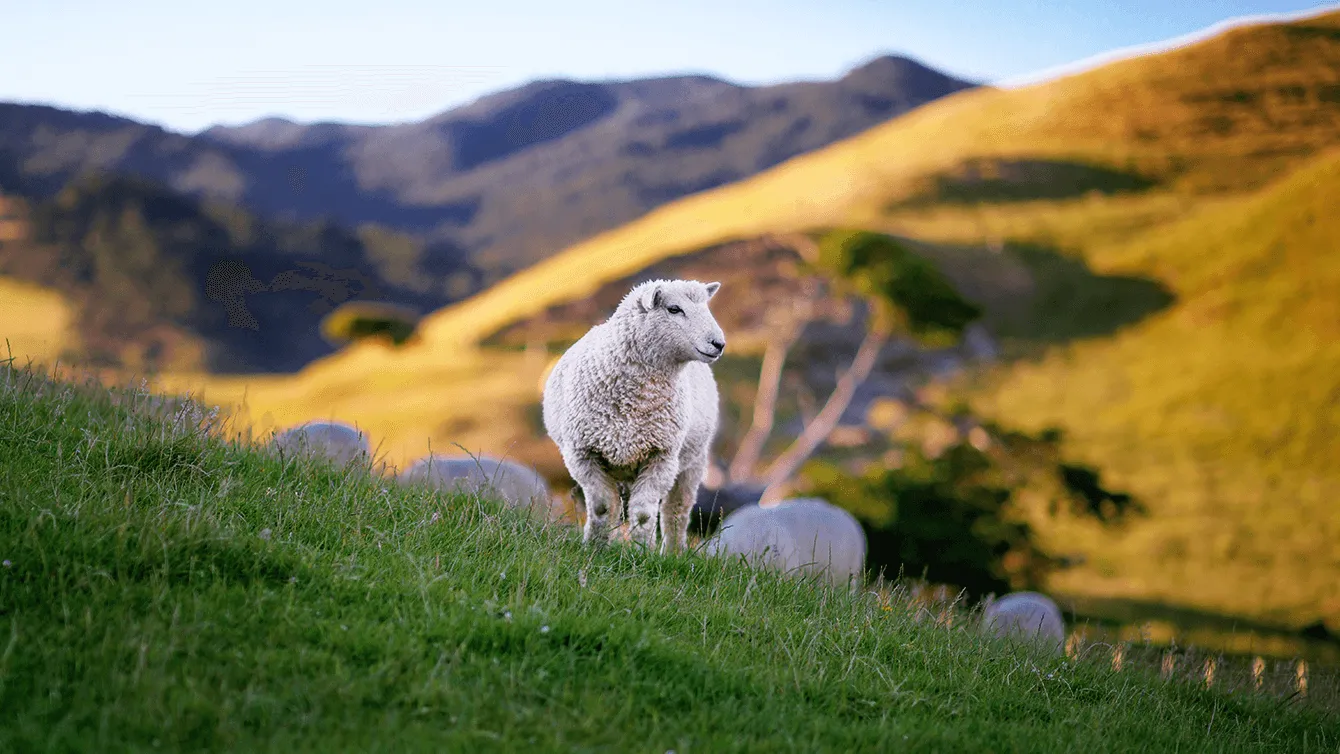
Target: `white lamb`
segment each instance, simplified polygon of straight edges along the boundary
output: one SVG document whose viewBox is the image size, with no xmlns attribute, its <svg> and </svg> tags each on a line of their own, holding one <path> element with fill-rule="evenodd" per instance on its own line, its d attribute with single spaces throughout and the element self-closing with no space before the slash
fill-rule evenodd
<svg viewBox="0 0 1340 754">
<path fill-rule="evenodd" d="M 1065 640 L 1065 623 L 1060 610 L 1054 601 L 1042 594 L 1028 591 L 1009 593 L 1001 598 L 988 601 L 984 610 L 982 624 L 987 632 L 1001 638 L 1020 637 L 1027 641 L 1039 643 L 1055 651 L 1061 651 Z"/>
<path fill-rule="evenodd" d="M 662 552 L 682 552 L 686 547 L 690 511 L 709 462 L 710 448 L 718 427 L 719 397 L 711 365 L 725 352 L 725 335 L 707 306 L 721 284 L 684 280 L 653 280 L 637 285 L 627 294 L 608 321 L 594 326 L 559 358 L 545 383 L 542 402 L 545 430 L 557 445 L 569 473 L 582 489 L 586 511 L 583 542 L 602 546 L 623 520 L 620 484 L 628 486 L 629 540 L 650 547 L 655 543 L 658 513 Z"/>
<path fill-rule="evenodd" d="M 767 507 L 749 505 L 736 509 L 722 521 L 718 534 L 707 540 L 703 550 L 710 556 L 742 556 L 751 565 L 804 574 L 822 573 L 829 582 L 841 586 L 859 586 L 863 576 L 867 546 L 865 534 L 859 523 L 849 511 L 817 498 L 795 498 Z"/>
<path fill-rule="evenodd" d="M 340 465 L 345 465 L 355 460 L 366 461 L 372 456 L 367 437 L 355 428 L 340 422 L 313 421 L 285 430 L 274 438 L 275 446 L 287 453 L 315 454 L 326 457 Z"/>
<path fill-rule="evenodd" d="M 486 492 L 498 495 L 508 506 L 531 509 L 548 516 L 553 506 L 552 499 L 546 480 L 536 471 L 528 466 L 515 462 L 483 455 L 477 456 L 447 456 L 434 454 L 414 461 L 397 479 L 403 483 L 410 484 L 425 483 L 440 489 L 452 489 L 475 493 Z"/>
</svg>

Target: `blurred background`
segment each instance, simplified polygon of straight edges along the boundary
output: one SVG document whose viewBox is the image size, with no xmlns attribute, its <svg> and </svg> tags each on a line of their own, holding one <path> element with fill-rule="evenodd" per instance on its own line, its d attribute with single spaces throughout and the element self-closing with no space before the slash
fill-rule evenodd
<svg viewBox="0 0 1340 754">
<path fill-rule="evenodd" d="M 710 491 L 737 492 L 769 484 L 830 500 L 857 515 L 870 541 L 868 568 L 981 594 L 1044 589 L 1099 635 L 1336 664 L 1340 649 L 1340 193 L 1340 8 L 1288 2 L 905 2 L 459 3 L 235 2 L 228 6 L 50 1 L 6 8 L 0 109 L 0 357 L 92 371 L 106 381 L 190 393 L 226 408 L 238 435 L 255 439 L 313 418 L 356 424 L 393 468 L 432 452 L 479 452 L 531 464 L 563 495 L 573 487 L 540 420 L 540 385 L 555 359 L 640 280 L 676 276 L 723 282 L 712 306 L 732 345 L 716 371 L 724 402 Z"/>
</svg>

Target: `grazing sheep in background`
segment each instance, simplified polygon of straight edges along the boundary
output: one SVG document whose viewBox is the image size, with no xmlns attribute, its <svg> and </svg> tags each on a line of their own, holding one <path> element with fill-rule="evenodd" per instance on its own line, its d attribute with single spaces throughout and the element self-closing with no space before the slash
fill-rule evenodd
<svg viewBox="0 0 1340 754">
<path fill-rule="evenodd" d="M 340 422 L 313 421 L 288 429 L 277 435 L 274 440 L 275 446 L 287 453 L 305 453 L 325 456 L 341 466 L 355 460 L 366 461 L 371 458 L 371 450 L 366 436 L 355 428 Z"/>
<path fill-rule="evenodd" d="M 765 488 L 763 484 L 752 482 L 726 484 L 716 488 L 709 487 L 705 485 L 700 487 L 691 514 L 690 530 L 700 537 L 705 539 L 717 531 L 722 520 L 736 510 L 746 506 L 757 506 L 761 500 Z"/>
<path fill-rule="evenodd" d="M 710 366 L 724 353 L 725 337 L 707 305 L 721 285 L 688 280 L 652 280 L 633 287 L 606 322 L 593 327 L 560 357 L 543 386 L 543 418 L 546 431 L 557 445 L 569 474 L 582 489 L 587 514 L 582 541 L 598 545 L 608 542 L 610 529 L 619 527 L 623 516 L 619 483 L 628 485 L 629 540 L 650 547 L 655 543 L 658 512 L 663 552 L 680 552 L 686 548 L 689 514 L 709 462 L 710 448 L 719 424 L 719 396 Z"/>
<path fill-rule="evenodd" d="M 783 501 L 773 506 L 746 505 L 729 514 L 721 523 L 719 534 L 706 541 L 705 552 L 710 555 L 743 555 L 751 564 L 804 573 L 822 572 L 832 584 L 858 586 L 862 583 L 867 546 L 865 534 L 855 517 L 846 510 L 818 498 L 798 498 Z"/>
<path fill-rule="evenodd" d="M 1059 652 L 1063 650 L 1065 638 L 1065 623 L 1060 610 L 1054 601 L 1040 593 L 1023 591 L 1011 593 L 1001 598 L 988 600 L 983 614 L 982 625 L 986 631 L 998 637 L 1021 637 L 1028 641 L 1035 641 Z"/>
<path fill-rule="evenodd" d="M 470 493 L 495 492 L 508 505 L 515 508 L 535 508 L 547 514 L 553 509 L 553 500 L 547 482 L 537 471 L 521 463 L 485 456 L 444 456 L 435 454 L 415 461 L 397 478 L 400 482 L 408 484 L 424 483 L 440 489 L 453 489 Z"/>
</svg>

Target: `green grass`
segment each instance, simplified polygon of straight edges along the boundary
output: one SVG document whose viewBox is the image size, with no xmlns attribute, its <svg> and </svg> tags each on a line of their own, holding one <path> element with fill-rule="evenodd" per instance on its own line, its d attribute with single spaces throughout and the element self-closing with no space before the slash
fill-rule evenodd
<svg viewBox="0 0 1340 754">
<path fill-rule="evenodd" d="M 919 624 L 868 595 L 844 593 L 694 555 L 662 558 L 617 546 L 597 553 L 582 548 L 575 532 L 507 511 L 491 501 L 399 488 L 360 470 L 281 458 L 216 439 L 198 406 L 152 408 L 148 394 L 55 383 L 31 371 L 0 369 L 0 751 L 244 750 L 249 751 L 451 750 L 676 751 L 871 751 L 898 748 L 967 751 L 1253 750 L 1298 752 L 1333 749 L 1340 740 L 1333 715 L 1314 707 L 1160 681 L 1148 672 L 1112 673 L 1103 662 L 1044 658 L 978 640 L 971 633 Z"/>
</svg>

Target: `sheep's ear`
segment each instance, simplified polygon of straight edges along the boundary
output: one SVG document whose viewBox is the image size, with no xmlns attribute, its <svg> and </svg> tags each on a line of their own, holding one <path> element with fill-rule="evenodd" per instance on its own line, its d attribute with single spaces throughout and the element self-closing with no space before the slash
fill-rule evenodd
<svg viewBox="0 0 1340 754">
<path fill-rule="evenodd" d="M 661 289 L 659 285 L 653 285 L 641 294 L 639 301 L 641 307 L 643 311 L 650 311 L 657 307 L 661 301 Z"/>
<path fill-rule="evenodd" d="M 706 284 L 707 295 L 709 299 L 713 297 L 720 287 L 720 282 L 711 282 Z"/>
</svg>

